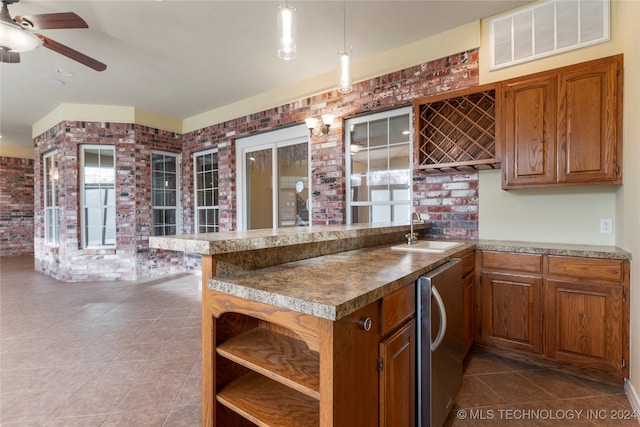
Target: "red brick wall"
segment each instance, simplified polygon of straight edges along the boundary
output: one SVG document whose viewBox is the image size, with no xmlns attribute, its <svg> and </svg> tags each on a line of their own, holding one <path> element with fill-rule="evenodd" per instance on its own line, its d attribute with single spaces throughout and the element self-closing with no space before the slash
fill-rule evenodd
<svg viewBox="0 0 640 427">
<path fill-rule="evenodd" d="M 344 95 L 335 90 L 180 135 L 131 124 L 63 122 L 36 138 L 35 235 L 35 255 L 37 269 L 63 280 L 134 279 L 179 271 L 199 269 L 199 257 L 147 248 L 151 221 L 150 166 L 151 150 L 182 152 L 181 171 L 181 217 L 183 233 L 194 233 L 193 166 L 193 153 L 213 148 L 218 148 L 220 230 L 233 230 L 236 226 L 236 175 L 235 142 L 237 138 L 303 122 L 307 116 L 317 117 L 328 112 L 335 114 L 337 119 L 328 135 L 311 138 L 311 160 L 313 199 L 312 222 L 318 224 L 342 224 L 345 220 L 345 160 L 342 127 L 345 119 L 363 113 L 371 113 L 411 104 L 415 98 L 478 84 L 478 52 L 473 50 L 409 68 L 356 84 L 352 93 Z M 113 144 L 116 148 L 118 209 L 117 226 L 117 249 L 85 250 L 81 249 L 78 210 L 78 164 L 80 144 Z M 477 173 L 433 176 L 415 172 L 413 185 L 415 209 L 435 224 L 431 234 L 459 237 L 477 237 Z M 41 175 L 41 155 L 54 148 L 60 149 L 61 189 L 61 247 L 52 248 L 44 246 L 42 183 L 37 177 Z"/>
<path fill-rule="evenodd" d="M 34 253 L 33 239 L 34 233 L 34 207 L 33 203 L 34 191 L 34 162 L 30 159 L 0 157 L 0 256 L 11 256 L 30 255 Z"/>
<path fill-rule="evenodd" d="M 352 93 L 342 95 L 335 90 L 204 128 L 183 135 L 183 156 L 185 162 L 192 162 L 193 153 L 215 147 L 219 148 L 220 186 L 220 230 L 234 230 L 236 225 L 235 196 L 235 140 L 249 135 L 303 122 L 307 116 L 318 117 L 325 112 L 335 114 L 337 119 L 328 135 L 312 138 L 311 145 L 313 202 L 312 221 L 317 224 L 342 224 L 345 220 L 346 203 L 345 198 L 345 161 L 342 128 L 345 119 L 362 113 L 378 111 L 408 105 L 416 98 L 478 84 L 478 54 L 476 49 L 412 67 L 356 84 Z M 454 208 L 447 216 L 442 211 L 443 207 L 431 208 L 428 201 L 415 200 L 420 212 L 449 222 L 444 227 L 439 223 L 432 233 L 442 235 L 477 237 L 477 174 L 468 176 L 462 185 L 468 185 L 466 196 L 457 193 L 445 202 L 465 205 L 468 211 L 464 221 L 453 218 L 463 218 Z M 186 232 L 193 232 L 193 184 L 192 167 L 184 169 L 182 184 L 183 204 L 183 214 Z M 431 196 L 424 189 L 424 183 L 429 179 L 416 172 L 414 179 L 414 196 L 420 199 Z"/>
<path fill-rule="evenodd" d="M 36 269 L 64 281 L 109 280 L 130 280 L 181 271 L 183 267 L 182 255 L 149 249 L 148 244 L 151 216 L 151 150 L 180 152 L 180 135 L 131 124 L 67 121 L 59 124 L 35 139 L 35 201 L 34 206 L 36 210 L 34 240 Z M 111 145 L 115 147 L 117 213 L 116 226 L 116 248 L 84 249 L 81 244 L 79 160 L 82 144 Z M 44 231 L 42 165 L 42 155 L 56 148 L 59 154 L 60 186 L 59 191 L 60 243 L 57 247 L 46 245 L 44 241 Z"/>
</svg>

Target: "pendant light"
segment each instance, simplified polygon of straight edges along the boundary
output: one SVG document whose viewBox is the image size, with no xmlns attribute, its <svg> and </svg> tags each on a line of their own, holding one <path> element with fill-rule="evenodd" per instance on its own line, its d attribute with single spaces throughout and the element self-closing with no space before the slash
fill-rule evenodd
<svg viewBox="0 0 640 427">
<path fill-rule="evenodd" d="M 347 52 L 346 43 L 346 0 L 343 2 L 343 52 L 338 52 L 340 72 L 338 91 L 342 93 L 348 93 L 352 91 L 352 76 L 351 72 L 352 48 Z"/>
<path fill-rule="evenodd" d="M 279 5 L 278 22 L 278 38 L 279 42 L 278 57 L 285 60 L 291 60 L 295 58 L 297 53 L 296 48 L 296 20 L 295 7 L 289 7 L 286 1 L 284 6 Z"/>
</svg>

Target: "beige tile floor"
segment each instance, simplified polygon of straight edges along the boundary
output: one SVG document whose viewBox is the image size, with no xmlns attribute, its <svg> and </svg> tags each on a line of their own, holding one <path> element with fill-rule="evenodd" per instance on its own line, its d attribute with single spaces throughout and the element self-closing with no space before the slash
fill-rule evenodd
<svg viewBox="0 0 640 427">
<path fill-rule="evenodd" d="M 591 427 L 596 426 L 639 426 L 638 420 L 634 418 L 633 410 L 626 396 L 622 385 L 616 386 L 576 377 L 565 373 L 547 369 L 543 369 L 473 349 L 466 361 L 462 388 L 458 395 L 453 409 L 447 421 L 446 426 L 550 426 L 554 427 L 575 426 Z"/>
<path fill-rule="evenodd" d="M 8 427 L 117 426 L 145 427 L 150 426 L 199 426 L 201 407 L 200 294 L 198 277 L 188 275 L 160 280 L 135 282 L 63 283 L 33 271 L 33 257 L 0 258 L 0 425 Z M 522 364 L 474 350 L 466 366 L 463 387 L 456 400 L 456 406 L 447 423 L 451 426 L 610 426 L 638 426 L 637 421 L 614 421 L 612 415 L 632 410 L 621 386 L 614 387 Z M 544 414 L 553 412 L 555 419 L 520 419 Z"/>
<path fill-rule="evenodd" d="M 200 294 L 198 277 L 190 275 L 159 280 L 134 282 L 64 283 L 33 271 L 33 257 L 2 258 L 0 265 L 0 425 L 8 427 L 19 426 L 200 426 L 201 391 Z"/>
</svg>

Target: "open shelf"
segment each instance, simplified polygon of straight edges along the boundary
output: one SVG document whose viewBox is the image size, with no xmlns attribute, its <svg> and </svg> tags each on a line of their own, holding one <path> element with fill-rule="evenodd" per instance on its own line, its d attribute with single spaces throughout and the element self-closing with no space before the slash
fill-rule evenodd
<svg viewBox="0 0 640 427">
<path fill-rule="evenodd" d="M 218 402 L 245 418 L 261 427 L 279 426 L 304 427 L 319 426 L 319 401 L 289 388 L 254 372 L 249 372 L 230 383 L 217 393 L 216 398 Z"/>
<path fill-rule="evenodd" d="M 216 350 L 219 355 L 248 368 L 314 399 L 320 399 L 319 386 L 319 353 L 310 350 L 303 341 L 263 328 L 258 327 L 228 339 L 218 346 Z"/>
</svg>

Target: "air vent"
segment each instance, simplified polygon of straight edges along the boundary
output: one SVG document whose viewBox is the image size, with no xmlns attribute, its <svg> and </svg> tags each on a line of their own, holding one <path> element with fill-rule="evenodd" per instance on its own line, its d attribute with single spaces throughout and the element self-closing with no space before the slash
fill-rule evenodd
<svg viewBox="0 0 640 427">
<path fill-rule="evenodd" d="M 490 22 L 490 50 L 491 60 L 490 69 L 493 70 L 607 41 L 610 36 L 610 0 L 550 0 L 494 18 Z"/>
</svg>

